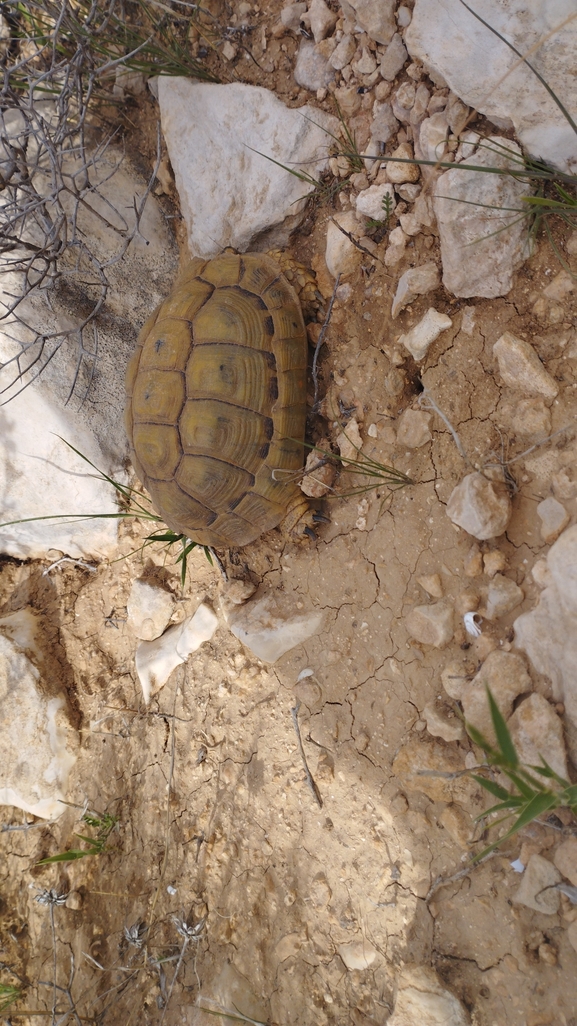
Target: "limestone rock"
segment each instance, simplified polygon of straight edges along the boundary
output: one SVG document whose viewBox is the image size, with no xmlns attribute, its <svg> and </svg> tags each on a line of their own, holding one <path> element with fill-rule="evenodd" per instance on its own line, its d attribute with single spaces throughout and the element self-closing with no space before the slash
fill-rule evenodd
<svg viewBox="0 0 577 1026">
<path fill-rule="evenodd" d="M 452 803 L 467 804 L 478 791 L 478 785 L 466 775 L 449 778 L 447 774 L 456 774 L 465 768 L 462 753 L 433 741 L 412 740 L 401 748 L 392 765 L 393 772 L 402 782 L 404 788 L 422 793 L 433 801 Z"/>
<path fill-rule="evenodd" d="M 538 854 L 534 854 L 530 857 L 519 888 L 514 896 L 513 900 L 543 914 L 552 915 L 556 914 L 559 908 L 560 898 L 560 892 L 555 888 L 556 884 L 561 882 L 561 875 L 551 862 Z"/>
<path fill-rule="evenodd" d="M 439 112 L 422 121 L 419 131 L 419 146 L 422 158 L 434 162 L 446 160 L 446 143 L 449 130 L 449 126 L 444 113 Z M 430 173 L 430 168 L 426 168 L 427 172 Z"/>
<path fill-rule="evenodd" d="M 338 132 L 338 121 L 317 108 L 305 107 L 290 111 L 269 90 L 239 83 L 220 85 L 181 78 L 160 76 L 158 86 L 162 126 L 175 176 L 192 255 L 213 256 L 228 246 L 243 252 L 249 248 L 252 239 L 264 231 L 287 222 L 292 228 L 302 216 L 311 187 L 266 158 L 271 157 L 287 167 L 314 166 L 319 173 L 326 165 L 330 138 L 324 129 Z M 314 42 L 303 40 L 313 51 Z"/>
<path fill-rule="evenodd" d="M 438 976 L 431 968 L 423 966 L 412 967 L 406 966 L 402 971 L 397 982 L 397 992 L 393 1013 L 387 1021 L 387 1026 L 452 1026 L 468 1026 L 470 1019 L 464 1007 L 455 995 L 443 986 Z"/>
<path fill-rule="evenodd" d="M 453 611 L 451 605 L 443 600 L 433 604 L 414 607 L 406 618 L 406 626 L 409 633 L 419 643 L 432 646 L 439 649 L 444 647 L 453 639 Z"/>
<path fill-rule="evenodd" d="M 497 572 L 492 579 L 487 592 L 486 608 L 483 614 L 486 619 L 493 621 L 507 614 L 522 602 L 524 598 L 524 592 L 513 581 Z"/>
<path fill-rule="evenodd" d="M 511 420 L 512 430 L 518 435 L 528 439 L 528 441 L 533 442 L 543 439 L 551 433 L 551 415 L 542 398 L 530 398 L 516 399 Z"/>
<path fill-rule="evenodd" d="M 462 809 L 457 805 L 448 805 L 443 810 L 439 818 L 440 822 L 454 842 L 466 851 L 470 851 L 470 843 L 473 833 L 473 823 L 471 817 Z"/>
<path fill-rule="evenodd" d="M 528 255 L 526 227 L 516 212 L 527 192 L 527 185 L 509 176 L 451 168 L 439 178 L 435 186 L 434 203 L 440 236 L 444 286 L 457 297 L 481 296 L 490 298 L 507 294 L 512 286 L 514 272 Z M 489 137 L 488 148 L 481 148 L 466 162 L 469 166 L 519 167 L 498 147 L 506 147 L 522 158 L 521 152 L 515 142 L 499 137 Z"/>
<path fill-rule="evenodd" d="M 458 0 L 416 0 L 411 23 L 405 33 L 405 42 L 413 59 L 423 62 L 436 74 L 440 74 L 457 96 L 468 105 L 503 127 L 514 127 L 524 149 L 534 156 L 544 158 L 567 170 L 577 167 L 577 140 L 572 129 L 551 97 L 531 69 L 518 60 L 517 53 L 526 54 L 531 50 L 531 64 L 570 111 L 577 108 L 577 83 L 571 71 L 577 46 L 577 24 L 574 19 L 557 28 L 574 8 L 570 5 L 533 4 L 530 9 L 530 17 L 526 17 L 527 5 L 517 2 L 503 4 L 498 0 L 484 0 L 482 8 L 477 8 L 487 25 L 483 24 Z M 515 52 L 492 32 L 491 27 L 513 45 Z M 540 46 L 532 50 L 535 40 L 542 41 Z"/>
<path fill-rule="evenodd" d="M 388 44 L 395 33 L 396 27 L 394 14 L 395 6 L 395 0 L 381 0 L 377 3 L 372 0 L 341 0 L 341 7 L 346 17 L 350 19 L 364 31 L 373 40 L 382 44 Z"/>
<path fill-rule="evenodd" d="M 395 135 L 399 127 L 399 124 L 394 114 L 390 103 L 386 101 L 379 103 L 378 101 L 374 103 L 373 112 L 373 119 L 371 123 L 371 138 L 379 142 L 386 143 Z M 390 167 L 390 162 L 387 161 L 387 173 Z M 391 181 L 396 180 L 387 175 Z"/>
<path fill-rule="evenodd" d="M 342 70 L 351 60 L 354 55 L 356 48 L 356 43 L 353 36 L 349 34 L 345 34 L 337 45 L 329 59 L 330 66 L 336 70 Z M 343 106 L 339 100 L 339 104 L 345 113 Z"/>
<path fill-rule="evenodd" d="M 389 209 L 391 213 L 395 210 L 396 203 L 393 186 L 388 183 L 380 185 L 373 185 L 363 191 L 357 196 L 356 205 L 357 214 L 363 216 L 376 220 L 384 220 L 386 216 L 385 209 L 383 203 L 385 196 L 389 196 Z"/>
<path fill-rule="evenodd" d="M 228 624 L 233 634 L 258 658 L 267 663 L 274 663 L 290 650 L 318 632 L 322 624 L 323 612 L 311 610 L 297 613 L 294 606 L 294 601 L 290 595 L 266 589 L 262 586 L 251 599 L 241 607 L 229 611 L 226 615 Z"/>
<path fill-rule="evenodd" d="M 304 474 L 299 486 L 304 494 L 313 498 L 319 498 L 327 494 L 333 484 L 336 474 L 335 464 L 330 462 L 320 465 L 324 455 L 317 450 L 321 448 L 330 453 L 330 446 L 328 442 L 323 445 L 322 439 L 316 449 L 310 451 L 307 457 Z"/>
<path fill-rule="evenodd" d="M 577 524 L 566 529 L 552 546 L 547 556 L 547 565 L 550 576 L 550 582 L 541 593 L 538 605 L 533 610 L 518 617 L 514 623 L 516 645 L 526 652 L 536 670 L 549 678 L 552 684 L 554 699 L 564 703 L 567 717 L 571 726 L 567 733 L 567 742 L 573 759 L 577 756 L 577 747 L 573 739 L 577 730 L 577 686 L 574 669 L 577 664 Z"/>
<path fill-rule="evenodd" d="M 307 12 L 307 4 L 303 2 L 288 5 L 281 10 L 280 17 L 282 25 L 287 29 L 298 35 L 300 33 L 302 16 Z"/>
<path fill-rule="evenodd" d="M 410 143 L 401 143 L 393 152 L 392 157 L 397 159 L 387 160 L 386 164 L 387 176 L 390 181 L 396 184 L 411 183 L 417 183 L 420 177 L 420 168 L 418 164 L 405 162 L 413 160 L 414 156 L 413 148 Z"/>
<path fill-rule="evenodd" d="M 540 530 L 543 541 L 547 544 L 554 542 L 569 523 L 569 516 L 564 506 L 553 497 L 549 497 L 537 505 L 537 514 L 541 521 Z"/>
<path fill-rule="evenodd" d="M 176 667 L 182 663 L 205 642 L 210 640 L 218 627 L 218 620 L 213 611 L 206 604 L 200 604 L 195 613 L 180 623 L 170 628 L 160 637 L 153 641 L 142 641 L 136 651 L 135 658 L 136 668 L 142 689 L 145 703 L 149 701 L 151 696 L 163 687 Z"/>
<path fill-rule="evenodd" d="M 333 30 L 337 20 L 337 15 L 330 10 L 324 0 L 311 0 L 308 12 L 310 27 L 315 43 L 318 43 L 329 35 Z"/>
<path fill-rule="evenodd" d="M 447 742 L 460 741 L 464 740 L 465 736 L 464 726 L 459 718 L 449 706 L 437 700 L 428 704 L 423 711 L 423 716 L 426 722 L 429 734 L 440 737 Z"/>
<path fill-rule="evenodd" d="M 508 721 L 508 725 L 520 760 L 530 765 L 539 765 L 541 755 L 556 773 L 567 780 L 568 774 L 562 722 L 548 701 L 539 694 L 533 693 L 518 706 Z"/>
<path fill-rule="evenodd" d="M 489 578 L 493 578 L 498 573 L 505 569 L 506 565 L 506 558 L 503 552 L 497 549 L 493 549 L 483 555 L 483 566 L 484 572 Z"/>
<path fill-rule="evenodd" d="M 577 837 L 569 837 L 561 843 L 554 853 L 554 863 L 559 872 L 575 886 L 577 886 Z"/>
<path fill-rule="evenodd" d="M 334 81 L 335 71 L 331 66 L 326 56 L 322 54 L 312 40 L 302 39 L 294 68 L 294 77 L 297 84 L 312 92 L 316 92 L 320 89 L 326 88 Z M 319 109 L 315 107 L 315 118 Z"/>
<path fill-rule="evenodd" d="M 487 480 L 479 471 L 466 476 L 452 492 L 445 511 L 453 523 L 457 524 L 474 537 L 483 540 L 498 537 L 506 530 L 512 511 L 511 501 L 504 484 Z"/>
<path fill-rule="evenodd" d="M 169 622 L 174 608 L 174 598 L 171 593 L 158 586 L 151 584 L 144 580 L 135 580 L 132 585 L 127 605 L 128 623 L 138 638 L 142 640 L 151 641 L 160 636 Z"/>
<path fill-rule="evenodd" d="M 419 295 L 425 294 L 437 288 L 440 283 L 439 269 L 433 261 L 416 267 L 411 268 L 404 273 L 399 280 L 392 306 L 392 318 L 395 319 L 399 312 L 410 303 Z"/>
<path fill-rule="evenodd" d="M 553 399 L 559 392 L 558 386 L 545 369 L 534 349 L 529 343 L 507 331 L 498 340 L 493 347 L 493 351 L 498 361 L 500 375 L 506 385 L 516 390 L 529 395 L 540 395 L 547 399 Z"/>
<path fill-rule="evenodd" d="M 38 670 L 13 640 L 0 633 L 0 748 L 2 755 L 0 762 L 0 805 L 10 805 L 45 819 L 57 819 L 66 808 L 58 799 L 66 799 L 70 772 L 76 760 L 78 738 L 71 728 L 66 713 L 65 698 L 61 695 L 51 695 L 41 683 Z"/>
<path fill-rule="evenodd" d="M 382 78 L 386 81 L 393 81 L 402 68 L 408 56 L 407 51 L 405 47 L 400 33 L 395 33 L 385 52 L 380 61 L 380 73 Z"/>
<path fill-rule="evenodd" d="M 378 953 L 368 940 L 362 939 L 344 944 L 339 945 L 338 950 L 339 954 L 347 969 L 352 970 L 363 970 L 369 968 L 374 962 Z"/>
<path fill-rule="evenodd" d="M 443 589 L 441 579 L 438 573 L 420 576 L 417 580 L 418 584 L 430 595 L 435 598 L 439 599 L 443 598 Z"/>
<path fill-rule="evenodd" d="M 490 690 L 497 705 L 506 720 L 511 714 L 514 700 L 521 694 L 531 689 L 531 681 L 522 658 L 517 654 L 495 650 L 490 653 L 475 677 L 460 688 L 460 696 L 466 721 L 474 726 L 493 744 L 495 739 L 487 696 L 487 686 Z"/>
<path fill-rule="evenodd" d="M 448 316 L 437 311 L 432 306 L 418 324 L 405 334 L 401 335 L 397 342 L 406 347 L 417 362 L 422 361 L 425 357 L 430 346 L 439 336 L 443 332 L 452 326 L 452 321 Z"/>
<path fill-rule="evenodd" d="M 327 227 L 327 237 L 325 259 L 327 267 L 331 275 L 336 278 L 338 274 L 347 275 L 354 273 L 359 263 L 360 252 L 343 232 L 332 222 L 335 221 L 347 232 L 358 235 L 359 223 L 353 211 L 347 211 L 337 215 L 330 221 Z"/>
<path fill-rule="evenodd" d="M 418 410 L 413 410 L 409 408 L 405 410 L 399 419 L 399 423 L 397 431 L 397 443 L 408 448 L 418 448 L 426 444 L 431 440 L 432 436 L 430 428 L 432 418 L 430 413 Z"/>
</svg>

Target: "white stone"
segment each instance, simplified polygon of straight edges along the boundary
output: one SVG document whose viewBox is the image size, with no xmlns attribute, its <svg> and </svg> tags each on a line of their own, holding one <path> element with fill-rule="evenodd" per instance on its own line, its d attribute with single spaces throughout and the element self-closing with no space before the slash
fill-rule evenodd
<svg viewBox="0 0 577 1026">
<path fill-rule="evenodd" d="M 531 689 L 531 681 L 524 662 L 518 654 L 494 650 L 488 655 L 479 671 L 471 681 L 458 680 L 458 697 L 462 704 L 466 721 L 478 729 L 493 744 L 495 739 L 487 694 L 488 686 L 502 715 L 507 719 L 511 714 L 514 700 L 521 694 Z"/>
<path fill-rule="evenodd" d="M 577 662 L 577 524 L 566 529 L 552 546 L 547 556 L 547 563 L 551 583 L 541 592 L 539 602 L 535 609 L 518 617 L 515 622 L 515 644 L 526 652 L 536 670 L 550 679 L 555 700 L 563 702 L 570 727 L 567 733 L 567 741 L 573 759 L 577 754 L 577 745 L 574 740 L 577 729 L 577 683 L 575 673 Z"/>
<path fill-rule="evenodd" d="M 374 962 L 377 956 L 377 951 L 369 941 L 364 938 L 359 940 L 339 945 L 338 950 L 339 954 L 347 969 L 352 970 L 363 970 L 369 968 Z"/>
<path fill-rule="evenodd" d="M 452 321 L 447 315 L 439 312 L 431 307 L 420 321 L 408 332 L 400 336 L 398 342 L 406 347 L 417 362 L 424 359 L 430 346 L 439 336 L 443 332 L 452 326 Z"/>
<path fill-rule="evenodd" d="M 267 663 L 274 663 L 290 650 L 318 632 L 323 622 L 323 613 L 310 610 L 303 612 L 295 612 L 294 599 L 282 592 L 268 591 L 261 587 L 252 599 L 240 607 L 225 612 L 229 626 L 233 634 L 258 658 Z"/>
<path fill-rule="evenodd" d="M 456 162 L 468 162 L 469 158 L 473 155 L 481 138 L 479 134 L 470 130 L 460 134 L 461 141 L 455 155 Z"/>
<path fill-rule="evenodd" d="M 446 143 L 449 130 L 449 126 L 444 113 L 438 112 L 423 121 L 420 126 L 419 133 L 419 145 L 423 159 L 435 162 L 444 160 L 446 156 Z"/>
<path fill-rule="evenodd" d="M 393 320 L 403 308 L 411 303 L 418 295 L 425 294 L 439 287 L 440 281 L 438 266 L 434 263 L 430 262 L 417 267 L 411 268 L 404 273 L 399 280 L 392 306 L 391 313 Z"/>
<path fill-rule="evenodd" d="M 553 770 L 564 779 L 568 778 L 567 764 L 562 722 L 550 704 L 541 694 L 533 693 L 517 707 L 507 722 L 520 761 L 528 765 L 540 765 L 540 755 Z"/>
<path fill-rule="evenodd" d="M 337 225 L 341 226 L 344 230 L 354 236 L 358 235 L 359 223 L 353 211 L 345 211 L 331 219 L 327 226 L 327 234 L 325 258 L 328 271 L 335 279 L 340 274 L 345 276 L 354 273 L 359 263 L 360 252 L 351 241 Z"/>
<path fill-rule="evenodd" d="M 512 580 L 497 572 L 493 577 L 488 587 L 487 594 L 486 608 L 483 614 L 490 621 L 496 620 L 511 611 L 523 601 L 524 597 L 522 589 Z"/>
<path fill-rule="evenodd" d="M 356 210 L 358 215 L 367 217 L 376 220 L 383 220 L 387 217 L 383 204 L 384 197 L 388 195 L 390 198 L 390 203 L 389 212 L 394 211 L 396 203 L 393 186 L 388 183 L 380 185 L 373 185 L 363 191 L 357 196 L 356 203 Z"/>
<path fill-rule="evenodd" d="M 400 33 L 395 33 L 385 52 L 380 61 L 380 73 L 382 78 L 386 81 L 392 81 L 401 70 L 407 59 L 408 55 Z"/>
<path fill-rule="evenodd" d="M 528 60 L 570 112 L 577 109 L 577 81 L 572 73 L 577 42 L 577 20 L 567 17 L 575 11 L 573 0 L 526 4 L 525 0 L 513 0 L 505 4 L 498 0 L 484 0 L 482 7 L 472 6 L 488 24 L 515 47 L 517 54 L 457 0 L 417 0 L 410 25 L 405 32 L 405 41 L 411 56 L 441 74 L 452 90 L 465 103 L 506 127 L 513 125 L 524 148 L 534 156 L 543 158 L 567 170 L 577 170 L 577 137 L 555 102 L 529 67 L 519 60 L 518 54 L 531 54 Z"/>
<path fill-rule="evenodd" d="M 304 2 L 290 4 L 283 8 L 280 13 L 280 19 L 283 26 L 296 34 L 300 34 L 301 23 L 301 19 L 307 10 L 307 4 Z"/>
<path fill-rule="evenodd" d="M 556 867 L 562 875 L 568 879 L 574 886 L 577 886 L 577 836 L 569 837 L 560 844 L 555 853 L 554 858 L 554 862 Z"/>
<path fill-rule="evenodd" d="M 561 301 L 571 292 L 575 289 L 575 283 L 572 276 L 567 271 L 563 270 L 558 273 L 547 287 L 543 291 L 543 295 L 549 299 L 556 301 Z"/>
<path fill-rule="evenodd" d="M 56 819 L 66 808 L 59 799 L 66 800 L 69 775 L 76 760 L 78 741 L 65 714 L 65 698 L 55 694 L 41 684 L 38 670 L 14 641 L 0 633 L 0 801 L 0 805 L 10 805 L 21 809 L 30 814 L 46 819 Z"/>
<path fill-rule="evenodd" d="M 553 915 L 558 912 L 560 901 L 560 892 L 556 889 L 555 885 L 561 882 L 561 875 L 551 862 L 538 854 L 532 854 L 522 878 L 521 884 L 513 898 L 514 901 L 543 914 Z"/>
<path fill-rule="evenodd" d="M 511 501 L 504 485 L 497 482 L 490 481 L 477 471 L 466 476 L 452 492 L 446 507 L 446 513 L 452 521 L 478 540 L 485 540 L 500 536 L 506 529 L 512 513 Z"/>
<path fill-rule="evenodd" d="M 507 294 L 512 286 L 514 273 L 529 254 L 526 222 L 519 217 L 518 208 L 523 206 L 522 199 L 528 192 L 527 184 L 507 175 L 452 169 L 442 175 L 435 184 L 434 204 L 440 235 L 444 286 L 458 297 L 481 296 L 491 298 Z M 484 146 L 468 159 L 467 165 L 518 169 L 522 164 L 522 154 L 515 142 L 499 137 L 489 137 Z M 517 155 L 517 163 L 512 159 L 511 152 Z"/>
<path fill-rule="evenodd" d="M 397 434 L 397 444 L 409 448 L 418 448 L 426 444 L 431 440 L 432 436 L 430 428 L 432 418 L 430 413 L 423 411 L 409 409 L 404 411 L 399 419 Z"/>
<path fill-rule="evenodd" d="M 387 1026 L 469 1026 L 470 1019 L 464 1007 L 455 995 L 444 987 L 434 970 L 425 966 L 405 966 L 400 974 L 397 983 L 397 991 L 393 1013 L 387 1021 Z"/>
<path fill-rule="evenodd" d="M 403 143 L 393 151 L 392 157 L 397 159 L 387 161 L 386 166 L 387 176 L 390 181 L 396 184 L 411 183 L 416 183 L 420 176 L 420 169 L 418 164 L 408 162 L 414 159 L 414 153 L 413 148 L 410 143 Z"/>
<path fill-rule="evenodd" d="M 450 604 L 444 600 L 432 604 L 414 607 L 407 616 L 405 621 L 407 629 L 412 638 L 422 644 L 430 645 L 436 648 L 443 648 L 453 639 L 453 610 Z"/>
<path fill-rule="evenodd" d="M 516 396 L 512 408 L 511 426 L 515 434 L 524 437 L 533 442 L 544 439 L 551 433 L 551 415 L 542 398 L 538 397 L 520 399 Z"/>
<path fill-rule="evenodd" d="M 427 704 L 423 711 L 423 716 L 426 722 L 428 732 L 433 736 L 438 736 L 447 742 L 461 741 L 465 739 L 465 732 L 463 724 L 456 714 L 446 705 L 437 701 Z"/>
<path fill-rule="evenodd" d="M 308 15 L 310 22 L 310 28 L 316 44 L 324 39 L 332 32 L 337 20 L 337 15 L 330 10 L 324 0 L 311 0 L 308 11 Z"/>
<path fill-rule="evenodd" d="M 329 58 L 329 63 L 335 70 L 342 70 L 351 60 L 354 55 L 356 48 L 356 43 L 354 39 L 350 34 L 346 34 L 337 45 L 335 49 Z"/>
<path fill-rule="evenodd" d="M 170 628 L 160 637 L 153 641 L 143 641 L 137 648 L 135 656 L 136 669 L 142 689 L 145 703 L 148 703 L 152 695 L 162 688 L 175 668 L 182 663 L 205 642 L 210 641 L 218 626 L 218 619 L 212 610 L 202 602 L 193 615 Z"/>
<path fill-rule="evenodd" d="M 377 3 L 372 0 L 341 0 L 341 7 L 345 16 L 351 19 L 376 42 L 383 44 L 388 44 L 396 31 L 394 12 L 396 0 L 381 0 Z"/>
<path fill-rule="evenodd" d="M 493 352 L 498 361 L 500 375 L 506 385 L 516 390 L 531 395 L 540 395 L 547 399 L 553 399 L 558 393 L 559 389 L 557 384 L 544 367 L 532 346 L 526 341 L 506 331 L 493 346 Z"/>
<path fill-rule="evenodd" d="M 411 21 L 412 15 L 411 9 L 403 5 L 398 8 L 396 15 L 399 27 L 404 28 L 408 27 Z"/>
<path fill-rule="evenodd" d="M 569 523 L 569 516 L 564 506 L 553 497 L 549 497 L 537 505 L 537 514 L 541 520 L 540 531 L 543 541 L 547 544 L 554 542 Z"/>
<path fill-rule="evenodd" d="M 159 637 L 170 621 L 174 607 L 174 598 L 171 593 L 156 585 L 151 584 L 144 580 L 137 579 L 132 584 L 127 604 L 127 622 L 137 637 L 142 640 L 151 641 Z"/>
<path fill-rule="evenodd" d="M 319 89 L 326 88 L 335 80 L 335 70 L 331 67 L 327 58 L 317 47 L 313 41 L 302 38 L 293 72 L 296 83 L 309 91 L 316 93 Z M 319 113 L 319 109 L 314 107 L 315 115 Z M 250 86 L 244 88 L 256 88 Z M 270 93 L 271 97 L 275 94 Z"/>
<path fill-rule="evenodd" d="M 357 61 L 353 61 L 352 66 L 354 74 L 358 77 L 365 75 L 372 75 L 376 70 L 377 64 L 372 52 L 365 47 L 362 51 L 361 57 Z"/>
<path fill-rule="evenodd" d="M 280 226 L 288 216 L 291 225 L 302 216 L 307 197 L 312 187 L 266 158 L 272 158 L 287 167 L 320 173 L 326 166 L 331 139 L 326 130 L 338 133 L 338 120 L 316 108 L 288 109 L 267 89 L 239 83 L 219 85 L 163 76 L 159 80 L 159 99 L 163 129 L 187 228 L 189 246 L 193 255 L 213 256 L 228 246 L 245 252 L 254 237 L 273 226 Z"/>
</svg>

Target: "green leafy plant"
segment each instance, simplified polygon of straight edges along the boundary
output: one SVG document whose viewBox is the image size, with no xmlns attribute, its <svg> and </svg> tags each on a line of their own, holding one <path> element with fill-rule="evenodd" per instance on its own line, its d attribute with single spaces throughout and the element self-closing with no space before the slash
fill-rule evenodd
<svg viewBox="0 0 577 1026">
<path fill-rule="evenodd" d="M 488 686 L 487 694 L 496 742 L 493 746 L 481 732 L 470 723 L 466 723 L 466 728 L 471 738 L 484 752 L 488 770 L 494 768 L 500 771 L 509 781 L 512 787 L 507 789 L 492 778 L 476 773 L 470 775 L 495 798 L 499 801 L 476 819 L 480 820 L 501 813 L 501 817 L 492 823 L 493 827 L 514 816 L 515 821 L 506 833 L 475 856 L 475 863 L 483 858 L 525 826 L 544 813 L 567 807 L 577 817 L 577 784 L 572 784 L 557 774 L 541 756 L 541 765 L 525 765 L 520 761 L 506 723 Z"/>
<path fill-rule="evenodd" d="M 56 863 L 74 861 L 85 857 L 105 854 L 113 852 L 114 848 L 108 846 L 109 837 L 119 821 L 118 817 L 108 813 L 98 814 L 87 812 L 82 817 L 82 821 L 97 832 L 94 836 L 75 834 L 87 847 L 81 848 L 73 848 L 38 861 L 35 865 L 45 865 Z"/>
<path fill-rule="evenodd" d="M 12 1004 L 22 996 L 22 990 L 17 986 L 0 983 L 0 1012 L 6 1011 L 9 1007 Z"/>
</svg>

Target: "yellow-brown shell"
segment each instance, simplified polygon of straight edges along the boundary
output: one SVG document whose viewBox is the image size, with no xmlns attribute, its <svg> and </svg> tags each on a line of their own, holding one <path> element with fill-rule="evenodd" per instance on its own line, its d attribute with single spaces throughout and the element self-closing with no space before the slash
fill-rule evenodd
<svg viewBox="0 0 577 1026">
<path fill-rule="evenodd" d="M 245 545 L 279 524 L 290 509 L 303 506 L 303 497 L 290 475 L 302 467 L 306 403 L 307 342 L 299 300 L 274 260 L 263 254 L 230 254 L 210 260 L 191 260 L 179 278 L 173 291 L 144 325 L 127 371 L 126 426 L 134 468 L 167 526 L 201 544 L 219 547 Z"/>
</svg>

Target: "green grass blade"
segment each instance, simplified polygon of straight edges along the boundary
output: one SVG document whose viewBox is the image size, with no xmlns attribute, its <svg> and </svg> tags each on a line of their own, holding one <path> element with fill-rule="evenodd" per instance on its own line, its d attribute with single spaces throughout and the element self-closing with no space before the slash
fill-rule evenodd
<svg viewBox="0 0 577 1026">
<path fill-rule="evenodd" d="M 488 685 L 486 685 L 486 690 L 488 698 L 492 722 L 498 745 L 504 758 L 509 766 L 516 768 L 519 763 L 517 754 L 504 718 L 501 713 L 497 705 Z"/>
<path fill-rule="evenodd" d="M 84 850 L 78 850 L 72 849 L 41 860 L 34 864 L 39 866 L 62 862 L 72 861 L 80 859 L 85 857 L 91 853 Z"/>
<path fill-rule="evenodd" d="M 511 796 L 507 790 L 491 780 L 476 774 L 472 774 L 472 779 L 476 780 L 480 785 L 494 796 L 503 800 L 509 800 Z"/>
</svg>

